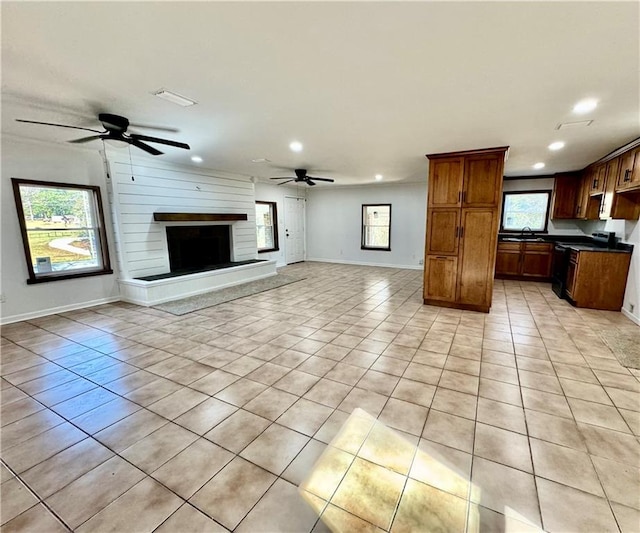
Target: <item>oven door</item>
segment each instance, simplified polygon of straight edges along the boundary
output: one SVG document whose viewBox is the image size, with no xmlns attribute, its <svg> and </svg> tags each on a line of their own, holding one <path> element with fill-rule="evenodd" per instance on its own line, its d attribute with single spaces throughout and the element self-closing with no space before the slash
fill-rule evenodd
<svg viewBox="0 0 640 533">
<path fill-rule="evenodd" d="M 556 245 L 553 252 L 552 273 L 552 290 L 558 297 L 563 298 L 566 296 L 566 281 L 569 258 L 569 249 L 561 245 Z"/>
</svg>

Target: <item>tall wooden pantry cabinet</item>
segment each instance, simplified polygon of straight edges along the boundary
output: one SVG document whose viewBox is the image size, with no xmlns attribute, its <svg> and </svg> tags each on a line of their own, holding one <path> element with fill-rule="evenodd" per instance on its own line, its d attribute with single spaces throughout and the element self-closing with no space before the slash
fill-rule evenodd
<svg viewBox="0 0 640 533">
<path fill-rule="evenodd" d="M 429 155 L 429 170 L 426 239 L 424 269 L 424 304 L 488 312 L 491 304 L 502 192 L 503 170 L 508 147 L 495 148 Z"/>
</svg>

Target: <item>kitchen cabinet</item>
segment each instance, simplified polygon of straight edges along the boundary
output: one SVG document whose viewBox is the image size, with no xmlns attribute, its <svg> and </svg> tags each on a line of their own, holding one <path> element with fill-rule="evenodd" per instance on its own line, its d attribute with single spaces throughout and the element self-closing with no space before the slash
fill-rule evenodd
<svg viewBox="0 0 640 533">
<path fill-rule="evenodd" d="M 550 219 L 575 219 L 577 214 L 577 210 L 576 206 L 580 204 L 579 197 L 582 191 L 582 182 L 580 172 L 572 172 L 570 173 L 555 174 L 554 185 L 551 204 L 550 215 Z"/>
<path fill-rule="evenodd" d="M 631 257 L 630 253 L 599 251 L 575 251 L 571 250 L 567 274 L 566 293 L 569 301 L 577 307 L 583 307 L 596 309 L 619 311 L 622 306 Z"/>
<path fill-rule="evenodd" d="M 497 278 L 503 278 L 507 279 L 514 278 L 526 280 L 531 280 L 550 279 L 553 253 L 553 243 L 529 242 L 524 241 L 519 243 L 507 242 L 498 242 L 495 274 Z"/>
<path fill-rule="evenodd" d="M 594 165 L 589 174 L 590 182 L 590 186 L 589 191 L 590 195 L 603 194 L 605 187 L 607 166 L 605 162 L 600 164 Z"/>
<path fill-rule="evenodd" d="M 496 252 L 499 212 L 502 194 L 503 170 L 507 147 L 441 154 L 426 155 L 429 159 L 429 175 L 427 205 L 427 220 L 424 271 L 424 303 L 487 312 L 491 305 Z"/>
<path fill-rule="evenodd" d="M 577 193 L 576 216 L 573 218 L 587 220 L 596 220 L 599 218 L 600 202 L 600 198 L 597 196 L 590 196 L 590 185 L 592 182 L 592 173 L 587 169 L 581 173 L 578 195 Z"/>
<path fill-rule="evenodd" d="M 638 172 L 635 173 L 638 175 L 638 181 L 634 184 L 633 180 L 634 176 L 634 171 L 636 159 L 640 158 L 640 149 L 635 149 L 627 152 L 620 156 L 620 163 L 616 183 L 616 191 L 625 191 L 640 185 L 640 161 L 638 161 Z"/>
<path fill-rule="evenodd" d="M 614 201 L 615 191 L 619 165 L 620 163 L 620 158 L 615 158 L 602 165 L 604 168 L 604 177 L 605 189 L 601 200 L 599 218 L 605 220 L 611 218 Z"/>
</svg>

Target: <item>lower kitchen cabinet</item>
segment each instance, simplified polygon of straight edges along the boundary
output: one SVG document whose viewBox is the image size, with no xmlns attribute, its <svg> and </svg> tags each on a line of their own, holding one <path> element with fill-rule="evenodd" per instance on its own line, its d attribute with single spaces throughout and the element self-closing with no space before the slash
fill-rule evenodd
<svg viewBox="0 0 640 533">
<path fill-rule="evenodd" d="M 551 276 L 551 271 L 553 251 L 553 243 L 527 242 L 514 243 L 512 242 L 499 242 L 497 250 L 496 265 L 495 274 L 497 278 L 531 280 L 536 280 L 549 279 Z"/>
<path fill-rule="evenodd" d="M 575 306 L 596 309 L 619 311 L 622 306 L 631 257 L 631 253 L 615 253 L 603 251 L 571 251 L 567 273 L 566 290 L 567 297 Z"/>
</svg>

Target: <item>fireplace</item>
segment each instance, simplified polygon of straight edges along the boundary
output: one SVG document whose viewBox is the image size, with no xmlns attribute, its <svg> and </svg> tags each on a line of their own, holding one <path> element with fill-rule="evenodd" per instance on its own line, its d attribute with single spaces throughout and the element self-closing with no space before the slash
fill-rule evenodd
<svg viewBox="0 0 640 533">
<path fill-rule="evenodd" d="M 231 263 L 231 225 L 208 225 L 206 226 L 170 226 L 166 227 L 170 267 L 171 272 L 183 272 L 205 270 L 220 265 Z"/>
</svg>

